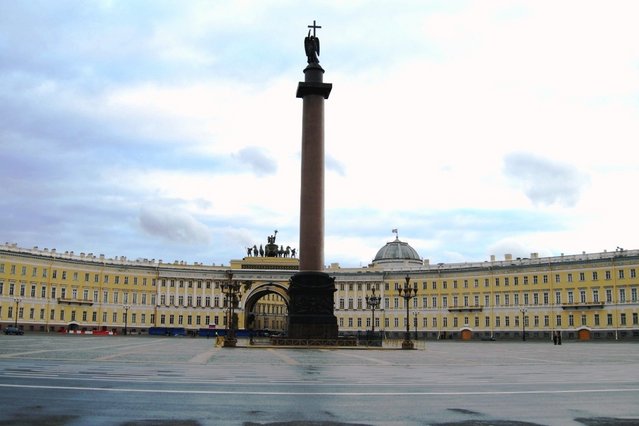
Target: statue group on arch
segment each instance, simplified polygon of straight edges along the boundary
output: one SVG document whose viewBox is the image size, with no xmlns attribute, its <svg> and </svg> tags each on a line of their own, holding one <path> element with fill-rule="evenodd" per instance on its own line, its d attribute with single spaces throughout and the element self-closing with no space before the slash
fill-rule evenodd
<svg viewBox="0 0 639 426">
<path fill-rule="evenodd" d="M 276 234 L 279 231 L 275 230 L 274 234 L 266 238 L 268 242 L 264 247 L 261 243 L 258 249 L 257 244 L 252 247 L 247 247 L 247 257 L 278 257 L 289 258 L 287 257 L 296 258 L 296 249 L 289 246 L 284 247 L 283 245 L 278 246 L 276 243 Z"/>
</svg>

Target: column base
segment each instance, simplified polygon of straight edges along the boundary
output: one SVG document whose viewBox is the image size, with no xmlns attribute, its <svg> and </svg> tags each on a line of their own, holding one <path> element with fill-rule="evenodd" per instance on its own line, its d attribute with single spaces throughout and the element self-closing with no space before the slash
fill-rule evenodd
<svg viewBox="0 0 639 426">
<path fill-rule="evenodd" d="M 290 299 L 288 323 L 288 339 L 338 339 L 337 319 L 334 314 L 334 294 L 336 290 L 333 278 L 325 273 L 308 271 L 295 274 L 290 280 L 289 293 Z"/>
</svg>

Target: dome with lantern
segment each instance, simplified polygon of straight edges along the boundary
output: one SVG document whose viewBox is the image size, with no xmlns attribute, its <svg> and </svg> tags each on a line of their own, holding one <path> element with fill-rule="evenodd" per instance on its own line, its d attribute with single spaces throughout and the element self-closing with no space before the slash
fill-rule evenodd
<svg viewBox="0 0 639 426">
<path fill-rule="evenodd" d="M 387 243 L 381 248 L 380 248 L 372 262 L 372 266 L 377 266 L 387 268 L 400 267 L 415 267 L 422 266 L 423 262 L 417 251 L 406 242 L 400 241 L 397 235 L 395 240 Z"/>
</svg>

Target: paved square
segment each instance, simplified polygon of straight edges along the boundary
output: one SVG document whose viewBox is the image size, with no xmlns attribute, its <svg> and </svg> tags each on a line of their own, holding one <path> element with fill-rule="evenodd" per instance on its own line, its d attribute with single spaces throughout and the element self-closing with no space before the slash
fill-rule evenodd
<svg viewBox="0 0 639 426">
<path fill-rule="evenodd" d="M 24 336 L 0 336 L 0 424 L 118 425 L 153 424 L 207 425 L 212 424 L 378 424 L 515 425 L 530 424 L 553 425 L 639 425 L 639 346 L 631 343 L 570 343 L 555 347 L 552 343 L 526 342 L 421 342 L 420 350 L 331 349 L 215 348 L 213 339 L 152 337 L 82 336 L 28 334 Z"/>
</svg>

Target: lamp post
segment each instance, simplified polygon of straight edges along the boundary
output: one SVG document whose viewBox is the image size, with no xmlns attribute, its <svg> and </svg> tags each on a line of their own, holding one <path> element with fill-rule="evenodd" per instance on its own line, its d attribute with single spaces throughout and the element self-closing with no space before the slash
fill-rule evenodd
<svg viewBox="0 0 639 426">
<path fill-rule="evenodd" d="M 522 341 L 526 341 L 526 330 L 525 332 L 526 314 L 527 310 L 524 306 L 524 308 L 521 308 L 520 311 L 522 314 Z"/>
<path fill-rule="evenodd" d="M 365 297 L 367 307 L 371 310 L 372 315 L 372 319 L 371 326 L 372 326 L 371 337 L 373 340 L 375 337 L 375 311 L 379 306 L 381 301 L 381 297 L 374 294 L 376 289 L 374 285 L 371 291 L 372 295 Z M 371 339 L 366 339 L 369 340 Z"/>
<path fill-rule="evenodd" d="M 227 332 L 225 337 L 223 347 L 236 347 L 237 342 L 234 317 L 235 317 L 235 309 L 239 304 L 240 282 L 233 280 L 233 274 L 230 270 L 226 272 L 228 280 L 220 285 L 221 289 L 225 296 L 227 311 Z"/>
<path fill-rule="evenodd" d="M 124 327 L 124 335 L 127 335 L 128 323 L 128 310 L 130 309 L 130 305 L 125 304 L 124 306 L 123 304 L 123 309 L 125 310 L 124 319 L 125 326 Z"/>
<path fill-rule="evenodd" d="M 373 295 L 367 296 L 365 297 L 366 303 L 368 308 L 371 309 L 372 315 L 372 332 L 374 335 L 375 329 L 375 311 L 379 306 L 381 301 L 381 297 L 376 295 L 375 293 L 376 289 L 374 286 L 371 291 Z"/>
<path fill-rule="evenodd" d="M 402 343 L 402 349 L 414 349 L 414 344 L 410 338 L 409 303 L 412 298 L 416 297 L 417 289 L 410 287 L 410 276 L 406 274 L 404 286 L 399 288 L 399 296 L 405 300 L 406 312 L 406 330 L 404 340 Z"/>
<path fill-rule="evenodd" d="M 13 299 L 15 303 L 16 304 L 14 317 L 15 321 L 14 322 L 14 327 L 17 328 L 18 326 L 18 305 L 21 303 L 22 299 L 17 297 Z"/>
</svg>

